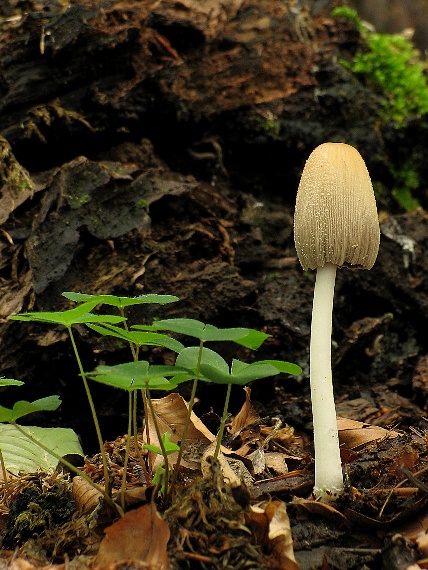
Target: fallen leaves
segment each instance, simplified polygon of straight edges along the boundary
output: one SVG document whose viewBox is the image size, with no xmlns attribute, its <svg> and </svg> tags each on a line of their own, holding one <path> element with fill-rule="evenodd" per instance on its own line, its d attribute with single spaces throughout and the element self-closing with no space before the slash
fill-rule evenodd
<svg viewBox="0 0 428 570">
<path fill-rule="evenodd" d="M 337 419 L 340 444 L 347 449 L 356 449 L 366 444 L 377 440 L 381 440 L 387 438 L 395 438 L 399 436 L 398 432 L 380 427 L 349 419 L 338 417 Z"/>
<path fill-rule="evenodd" d="M 171 441 L 177 443 L 181 441 L 188 408 L 184 399 L 178 393 L 172 393 L 167 396 L 153 401 L 153 406 L 160 433 L 171 432 Z M 209 431 L 198 417 L 192 412 L 186 439 L 187 445 L 187 451 L 181 463 L 182 466 L 192 469 L 198 469 L 201 457 L 207 446 L 215 440 L 215 436 Z M 150 413 L 148 419 L 150 442 L 152 444 L 159 445 L 159 443 L 152 416 Z M 173 453 L 169 457 L 171 463 L 174 464 L 177 457 L 177 453 Z M 156 457 L 160 462 L 160 456 Z"/>
<path fill-rule="evenodd" d="M 169 526 L 159 515 L 154 505 L 150 503 L 127 513 L 115 523 L 105 530 L 105 536 L 101 543 L 95 562 L 96 567 L 103 568 L 123 560 L 134 560 L 146 562 L 152 570 L 167 570 L 169 566 L 169 559 L 167 553 L 167 545 L 170 535 Z"/>
<path fill-rule="evenodd" d="M 248 514 L 246 515 L 247 523 L 253 532 L 257 544 L 262 546 L 263 550 L 267 552 L 267 556 L 271 570 L 298 570 L 298 566 L 295 559 L 293 549 L 293 541 L 291 533 L 291 529 L 285 503 L 275 500 L 250 507 Z"/>
</svg>

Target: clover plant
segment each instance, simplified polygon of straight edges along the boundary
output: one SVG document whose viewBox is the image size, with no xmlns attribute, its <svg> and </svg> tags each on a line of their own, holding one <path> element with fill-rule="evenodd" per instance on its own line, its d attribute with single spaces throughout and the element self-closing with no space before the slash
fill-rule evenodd
<svg viewBox="0 0 428 570">
<path fill-rule="evenodd" d="M 24 313 L 9 317 L 10 319 L 60 325 L 64 326 L 67 330 L 70 338 L 93 418 L 103 464 L 105 487 L 109 488 L 109 475 L 107 458 L 95 407 L 85 373 L 77 347 L 72 328 L 75 324 L 108 324 L 112 325 L 127 322 L 123 312 L 127 306 L 150 303 L 164 304 L 178 300 L 176 296 L 164 295 L 143 295 L 133 298 L 110 295 L 90 295 L 64 291 L 63 295 L 69 299 L 81 303 L 75 308 L 63 311 L 51 312 L 38 312 Z M 90 312 L 99 304 L 107 304 L 117 307 L 122 315 L 96 315 Z"/>
<path fill-rule="evenodd" d="M 123 512 L 127 465 L 129 456 L 131 436 L 133 427 L 136 453 L 140 454 L 137 440 L 136 413 L 137 391 L 142 390 L 145 417 L 152 415 L 159 446 L 151 444 L 148 436 L 145 449 L 163 455 L 164 465 L 157 469 L 152 479 L 166 496 L 169 482 L 168 455 L 178 450 L 178 456 L 173 475 L 171 486 L 176 481 L 188 430 L 198 381 L 227 385 L 227 392 L 216 446 L 215 457 L 219 453 L 226 420 L 232 384 L 243 385 L 258 379 L 276 375 L 280 373 L 298 374 L 302 371 L 297 365 L 278 360 L 263 360 L 248 364 L 234 358 L 230 366 L 218 353 L 204 346 L 206 342 L 230 342 L 255 351 L 270 335 L 252 329 L 242 328 L 220 328 L 192 319 L 181 318 L 157 320 L 152 325 L 135 325 L 128 327 L 125 312 L 125 308 L 140 304 L 154 303 L 161 305 L 177 301 L 176 296 L 149 294 L 133 298 L 110 295 L 92 295 L 65 291 L 63 296 L 74 302 L 80 303 L 76 308 L 64 311 L 24 313 L 9 318 L 17 320 L 40 322 L 64 326 L 68 331 L 93 416 L 104 466 L 105 494 L 110 502 L 108 464 L 94 404 L 89 389 L 88 381 L 94 381 L 125 390 L 129 393 L 129 411 L 128 434 L 121 491 L 122 508 L 116 507 L 119 512 Z M 129 343 L 133 361 L 112 366 L 101 365 L 91 372 L 85 372 L 77 349 L 72 327 L 77 324 L 83 324 L 98 334 L 119 338 Z M 180 447 L 170 441 L 170 435 L 160 433 L 150 395 L 151 389 L 172 391 L 181 383 L 193 379 L 191 395 Z M 173 366 L 151 364 L 147 361 L 138 359 L 141 346 L 160 346 L 172 351 L 177 355 Z M 120 315 L 100 315 L 92 312 L 97 305 L 110 305 L 119 310 Z M 196 346 L 186 346 L 171 334 L 176 334 L 197 339 L 200 343 Z M 140 455 L 139 456 L 147 481 L 153 474 Z"/>
</svg>

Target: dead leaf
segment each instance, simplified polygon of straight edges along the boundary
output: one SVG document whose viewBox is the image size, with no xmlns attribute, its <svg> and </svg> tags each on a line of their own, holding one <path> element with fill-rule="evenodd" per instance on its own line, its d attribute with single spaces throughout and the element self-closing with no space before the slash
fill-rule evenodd
<svg viewBox="0 0 428 570">
<path fill-rule="evenodd" d="M 229 484 L 233 487 L 239 486 L 241 483 L 241 479 L 230 466 L 227 459 L 220 451 L 218 457 L 219 466 L 222 476 L 223 480 Z M 212 477 L 212 463 L 207 459 L 214 455 L 215 447 L 215 442 L 206 449 L 202 457 L 201 462 L 201 468 L 202 474 L 204 478 L 208 478 Z"/>
<path fill-rule="evenodd" d="M 293 505 L 297 506 L 297 511 L 300 513 L 316 514 L 329 519 L 338 524 L 343 524 L 349 527 L 349 521 L 341 512 L 334 508 L 331 504 L 325 503 L 311 499 L 306 499 L 295 497 L 293 501 Z"/>
<path fill-rule="evenodd" d="M 250 511 L 246 516 L 248 526 L 250 527 L 255 537 L 256 544 L 260 545 L 267 553 L 270 566 L 273 570 L 298 570 L 298 566 L 295 559 L 294 555 L 290 524 L 285 503 L 276 500 L 250 507 Z"/>
<path fill-rule="evenodd" d="M 280 475 L 288 473 L 288 467 L 285 460 L 284 454 L 277 452 L 266 452 L 265 457 L 266 467 L 278 475 Z"/>
<path fill-rule="evenodd" d="M 160 433 L 171 432 L 171 442 L 178 443 L 182 440 L 183 429 L 188 409 L 187 404 L 183 398 L 177 393 L 173 393 L 163 398 L 152 401 Z M 202 455 L 208 445 L 215 441 L 215 437 L 206 427 L 196 415 L 192 411 L 190 424 L 186 438 L 187 450 L 182 461 L 182 466 L 192 469 L 198 469 Z M 159 443 L 151 414 L 149 414 L 148 419 L 150 443 L 155 445 L 159 445 Z M 177 453 L 169 455 L 171 465 L 175 463 L 177 457 Z M 161 457 L 157 456 L 158 461 L 162 461 Z"/>
<path fill-rule="evenodd" d="M 428 558 L 428 535 L 426 531 L 422 532 L 417 536 L 415 541 L 418 547 L 419 552 L 426 558 Z"/>
<path fill-rule="evenodd" d="M 251 390 L 249 387 L 243 387 L 246 395 L 246 399 L 241 409 L 232 421 L 228 429 L 229 433 L 235 434 L 240 431 L 247 426 L 251 425 L 259 419 L 258 415 L 255 411 L 252 405 L 250 400 Z"/>
<path fill-rule="evenodd" d="M 274 435 L 272 436 L 272 440 L 281 444 L 281 446 L 288 448 L 292 445 L 296 444 L 299 438 L 295 435 L 294 428 L 287 425 L 279 429 L 276 428 L 276 426 L 261 426 L 261 435 L 267 438 L 274 432 Z"/>
<path fill-rule="evenodd" d="M 411 518 L 395 528 L 394 530 L 410 540 L 417 543 L 419 549 L 424 555 L 428 557 L 428 512 L 424 512 L 419 516 L 415 516 Z M 419 540 L 421 542 L 422 548 L 419 544 Z"/>
<path fill-rule="evenodd" d="M 94 511 L 99 505 L 103 497 L 102 493 L 98 490 L 81 476 L 77 476 L 73 478 L 72 485 L 72 490 L 73 498 L 80 513 L 81 514 L 87 514 Z"/>
<path fill-rule="evenodd" d="M 266 467 L 265 455 L 264 451 L 262 447 L 260 447 L 248 455 L 247 459 L 251 461 L 254 474 L 260 474 L 264 472 Z"/>
<path fill-rule="evenodd" d="M 374 426 L 369 424 L 349 419 L 338 417 L 337 420 L 340 444 L 349 449 L 356 449 L 370 442 L 387 438 L 394 438 L 399 436 L 400 434 L 392 430 L 388 430 L 378 426 Z"/>
<path fill-rule="evenodd" d="M 94 564 L 100 568 L 105 568 L 110 564 L 123 560 L 134 560 L 146 562 L 154 570 L 168 570 L 170 564 L 167 552 L 167 545 L 170 535 L 169 527 L 165 521 L 161 518 L 153 504 L 148 504 L 126 513 L 122 518 L 105 530 L 106 535 L 101 542 Z"/>
</svg>

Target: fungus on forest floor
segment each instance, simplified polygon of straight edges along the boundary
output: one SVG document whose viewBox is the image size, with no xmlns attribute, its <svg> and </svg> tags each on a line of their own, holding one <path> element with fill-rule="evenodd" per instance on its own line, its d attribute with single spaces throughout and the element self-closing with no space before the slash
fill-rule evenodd
<svg viewBox="0 0 428 570">
<path fill-rule="evenodd" d="M 333 391 L 331 363 L 331 344 L 332 314 L 335 280 L 337 267 L 348 266 L 366 269 L 372 268 L 378 254 L 380 235 L 376 203 L 370 177 L 363 159 L 356 149 L 344 143 L 323 143 L 312 152 L 305 165 L 297 193 L 294 220 L 295 244 L 299 260 L 304 270 L 317 269 L 314 294 L 311 330 L 310 353 L 310 377 L 314 435 L 315 461 L 315 496 L 323 498 L 336 495 L 343 490 L 343 482 L 336 415 Z"/>
</svg>

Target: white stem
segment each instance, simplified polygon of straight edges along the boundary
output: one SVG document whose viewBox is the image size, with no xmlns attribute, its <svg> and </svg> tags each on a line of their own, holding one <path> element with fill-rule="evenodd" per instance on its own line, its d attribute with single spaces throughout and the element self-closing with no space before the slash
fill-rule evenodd
<svg viewBox="0 0 428 570">
<path fill-rule="evenodd" d="M 332 381 L 331 352 L 332 315 L 335 280 L 337 267 L 330 262 L 317 270 L 314 294 L 311 331 L 310 354 L 310 378 L 314 436 L 315 460 L 315 485 L 314 492 L 315 496 L 327 498 L 331 495 L 339 494 L 343 489 L 343 478 L 340 455 L 337 423 Z"/>
</svg>

